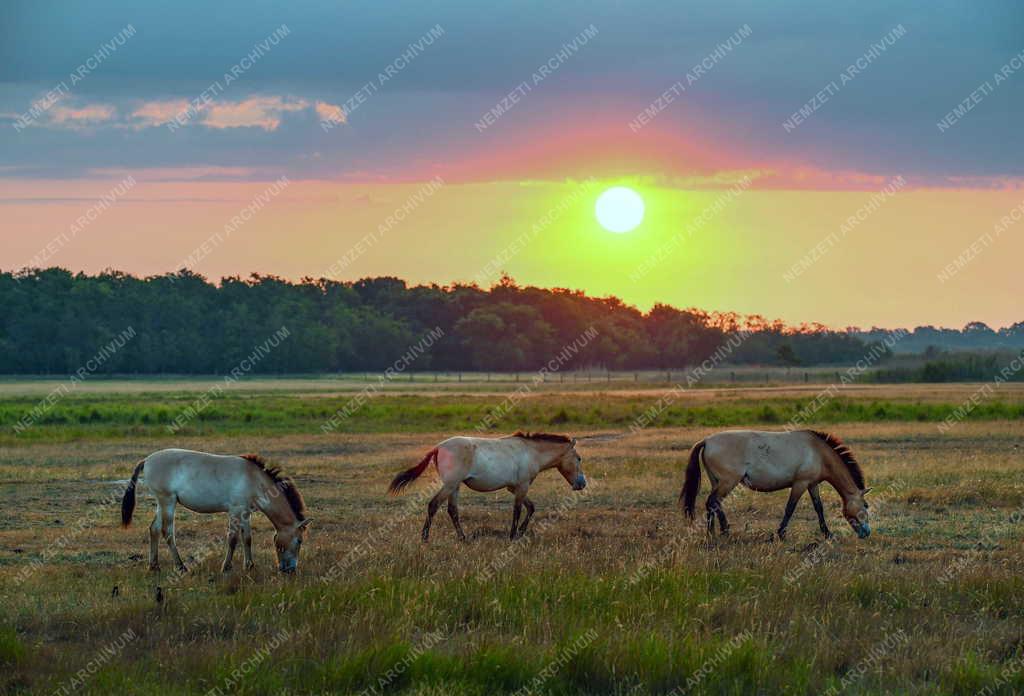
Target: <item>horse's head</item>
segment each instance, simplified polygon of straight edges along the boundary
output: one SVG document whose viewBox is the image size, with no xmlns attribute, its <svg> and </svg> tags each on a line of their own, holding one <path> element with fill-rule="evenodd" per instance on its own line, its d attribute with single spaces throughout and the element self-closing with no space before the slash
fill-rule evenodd
<svg viewBox="0 0 1024 696">
<path fill-rule="evenodd" d="M 868 519 L 868 504 L 865 499 L 865 495 L 871 488 L 859 490 L 855 493 L 846 497 L 843 506 L 843 514 L 859 538 L 863 539 L 869 536 L 871 531 Z"/>
<path fill-rule="evenodd" d="M 312 520 L 304 519 L 293 524 L 279 528 L 275 534 L 274 540 L 280 571 L 286 573 L 293 573 L 297 567 L 299 554 L 306 529 Z"/>
<path fill-rule="evenodd" d="M 587 481 L 582 471 L 582 459 L 575 449 L 577 440 L 573 438 L 564 453 L 560 456 L 557 466 L 559 471 L 574 490 L 581 490 L 586 487 Z"/>
</svg>

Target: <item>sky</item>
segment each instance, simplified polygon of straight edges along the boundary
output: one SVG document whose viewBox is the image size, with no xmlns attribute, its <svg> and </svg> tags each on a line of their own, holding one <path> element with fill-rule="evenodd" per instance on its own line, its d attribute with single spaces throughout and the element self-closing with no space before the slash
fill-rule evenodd
<svg viewBox="0 0 1024 696">
<path fill-rule="evenodd" d="M 646 310 L 656 302 L 845 327 L 987 324 L 1000 327 L 1022 320 L 1020 260 L 1024 253 L 1024 7 L 1015 2 L 617 2 L 413 3 L 270 2 L 78 3 L 17 0 L 0 5 L 0 270 L 55 266 L 92 273 L 111 268 L 146 276 L 188 268 L 211 279 L 256 273 L 345 280 L 389 274 L 416 283 L 476 282 L 486 288 L 506 272 L 520 283 L 613 295 Z M 609 232 L 594 213 L 599 196 L 616 185 L 636 190 L 644 204 L 643 220 L 627 233 Z"/>
</svg>

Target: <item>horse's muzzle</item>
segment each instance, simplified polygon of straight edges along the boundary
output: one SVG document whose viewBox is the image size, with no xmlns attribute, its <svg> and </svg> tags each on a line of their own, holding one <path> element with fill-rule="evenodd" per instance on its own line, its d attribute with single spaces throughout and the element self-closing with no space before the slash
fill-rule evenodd
<svg viewBox="0 0 1024 696">
<path fill-rule="evenodd" d="M 585 476 L 583 474 L 579 474 L 576 478 L 572 488 L 577 491 L 584 489 L 586 487 L 587 483 Z"/>
<path fill-rule="evenodd" d="M 861 523 L 856 530 L 857 535 L 860 539 L 864 539 L 870 536 L 871 531 L 870 526 L 866 523 Z"/>
</svg>

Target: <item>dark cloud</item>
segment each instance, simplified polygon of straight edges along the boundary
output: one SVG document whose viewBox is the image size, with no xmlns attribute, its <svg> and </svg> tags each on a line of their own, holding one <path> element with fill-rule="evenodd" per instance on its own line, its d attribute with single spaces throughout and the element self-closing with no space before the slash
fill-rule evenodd
<svg viewBox="0 0 1024 696">
<path fill-rule="evenodd" d="M 68 177 L 100 167 L 238 166 L 285 169 L 292 175 L 337 176 L 356 171 L 398 171 L 411 163 L 468 155 L 490 143 L 471 128 L 480 115 L 590 25 L 600 32 L 500 125 L 508 133 L 537 120 L 554 121 L 583 105 L 632 104 L 637 113 L 744 24 L 754 32 L 686 93 L 686 104 L 660 115 L 659 128 L 693 129 L 693 114 L 703 115 L 699 137 L 745 149 L 755 158 L 795 160 L 824 168 L 927 175 L 1024 176 L 1018 115 L 1024 108 L 1024 70 L 1013 74 L 953 128 L 941 133 L 935 124 L 1024 48 L 1024 9 L 1017 3 L 896 2 L 872 6 L 810 2 L 639 2 L 548 3 L 390 2 L 385 5 L 318 2 L 285 5 L 268 1 L 69 4 L 52 0 L 7 3 L 0 11 L 0 146 L 6 167 Z M 289 35 L 260 56 L 216 99 L 238 102 L 257 96 L 345 104 L 435 26 L 444 31 L 361 104 L 345 126 L 323 133 L 313 110 L 283 113 L 277 128 L 128 128 L 116 123 L 82 123 L 86 130 L 39 126 L 17 131 L 10 124 L 34 102 L 92 58 L 96 66 L 71 88 L 70 106 L 112 105 L 121 111 L 154 102 L 195 98 L 284 25 Z M 783 131 L 782 123 L 897 25 L 907 33 L 793 132 Z M 98 61 L 97 52 L 130 25 L 132 36 Z"/>
</svg>

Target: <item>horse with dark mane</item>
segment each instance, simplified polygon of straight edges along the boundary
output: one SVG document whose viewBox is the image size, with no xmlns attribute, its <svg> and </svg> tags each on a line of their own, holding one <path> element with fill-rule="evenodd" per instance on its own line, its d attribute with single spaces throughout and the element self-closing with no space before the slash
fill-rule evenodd
<svg viewBox="0 0 1024 696">
<path fill-rule="evenodd" d="M 822 533 L 831 538 L 818 488 L 820 483 L 826 482 L 833 486 L 843 500 L 843 515 L 860 538 L 866 538 L 870 533 L 867 504 L 863 498 L 867 492 L 861 468 L 849 447 L 833 434 L 816 431 L 766 432 L 737 430 L 718 433 L 698 442 L 692 447 L 680 497 L 687 517 L 693 518 L 696 499 L 701 485 L 701 462 L 713 487 L 706 503 L 708 534 L 714 534 L 714 521 L 717 517 L 722 534 L 728 534 L 729 525 L 720 503 L 738 483 L 757 491 L 767 492 L 790 488 L 790 496 L 777 534 L 783 539 L 790 518 L 804 491 L 809 493 L 817 515 Z"/>
<path fill-rule="evenodd" d="M 517 432 L 510 436 L 498 438 L 454 437 L 447 439 L 428 452 L 419 464 L 396 475 L 389 487 L 390 494 L 397 494 L 424 472 L 433 461 L 443 484 L 441 490 L 428 502 L 426 519 L 421 535 L 424 542 L 428 540 L 432 519 L 441 503 L 448 501 L 448 512 L 460 541 L 466 539 L 459 518 L 458 495 L 461 484 L 475 491 L 490 492 L 505 488 L 515 495 L 510 539 L 524 534 L 536 507 L 527 496 L 530 485 L 541 471 L 555 467 L 575 490 L 582 490 L 587 483 L 581 469 L 581 458 L 575 449 L 576 439 L 554 434 Z M 523 505 L 528 511 L 520 528 L 519 521 Z"/>
<path fill-rule="evenodd" d="M 193 511 L 203 513 L 227 512 L 229 516 L 226 554 L 222 567 L 223 572 L 230 571 L 235 549 L 241 535 L 246 569 L 253 568 L 250 515 L 259 509 L 277 529 L 274 538 L 280 571 L 291 573 L 296 569 L 300 547 L 309 522 L 302 497 L 292 480 L 277 468 L 268 466 L 259 455 L 218 455 L 179 449 L 166 449 L 151 454 L 136 466 L 122 501 L 122 527 L 130 526 L 136 502 L 135 490 L 143 473 L 145 484 L 155 497 L 157 504 L 155 515 L 150 527 L 150 569 L 159 571 L 158 554 L 159 537 L 163 537 L 179 570 L 187 570 L 176 547 L 174 531 L 174 511 L 178 503 Z"/>
</svg>

